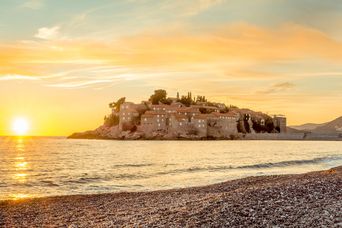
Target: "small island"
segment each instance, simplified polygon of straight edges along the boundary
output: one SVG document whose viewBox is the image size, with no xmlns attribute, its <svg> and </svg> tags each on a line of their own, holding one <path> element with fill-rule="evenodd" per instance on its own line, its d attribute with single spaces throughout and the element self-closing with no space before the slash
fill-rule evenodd
<svg viewBox="0 0 342 228">
<path fill-rule="evenodd" d="M 241 109 L 235 106 L 208 101 L 205 96 L 192 96 L 191 91 L 186 95 L 180 96 L 178 92 L 176 97 L 168 97 L 165 90 L 159 89 L 154 92 L 147 101 L 142 101 L 138 104 L 131 102 L 127 102 L 125 97 L 120 98 L 115 102 L 108 104 L 112 112 L 107 116 L 105 116 L 103 125 L 94 130 L 73 134 L 68 138 L 103 139 L 123 139 L 134 140 L 143 139 L 174 140 L 178 139 L 199 140 L 226 139 L 237 139 L 246 137 L 246 134 L 257 134 L 264 133 L 273 134 L 286 133 L 286 117 L 282 115 L 278 115 L 270 116 L 261 112 L 256 112 L 249 109 Z"/>
</svg>

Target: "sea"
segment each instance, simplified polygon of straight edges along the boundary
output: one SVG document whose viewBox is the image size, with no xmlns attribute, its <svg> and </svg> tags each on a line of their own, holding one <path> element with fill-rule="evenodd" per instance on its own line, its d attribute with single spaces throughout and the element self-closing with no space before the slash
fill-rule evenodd
<svg viewBox="0 0 342 228">
<path fill-rule="evenodd" d="M 65 137 L 0 137 L 0 200 L 16 200 L 24 198 L 64 195 L 89 194 L 130 191 L 146 191 L 166 189 L 183 188 L 193 186 L 202 186 L 250 176 L 289 174 L 299 173 L 327 169 L 342 165 L 342 141 L 324 141 L 192 141 L 131 141 L 66 139 Z"/>
</svg>

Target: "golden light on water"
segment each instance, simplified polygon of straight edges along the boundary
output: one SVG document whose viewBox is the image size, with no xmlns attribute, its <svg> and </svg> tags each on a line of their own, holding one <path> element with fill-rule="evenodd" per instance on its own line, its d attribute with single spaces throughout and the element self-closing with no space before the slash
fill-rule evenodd
<svg viewBox="0 0 342 228">
<path fill-rule="evenodd" d="M 28 163 L 26 162 L 17 162 L 16 165 L 17 169 L 26 169 Z"/>
<path fill-rule="evenodd" d="M 25 194 L 19 193 L 17 194 L 11 194 L 10 197 L 12 200 L 18 200 L 28 198 L 31 196 L 29 194 Z"/>
</svg>

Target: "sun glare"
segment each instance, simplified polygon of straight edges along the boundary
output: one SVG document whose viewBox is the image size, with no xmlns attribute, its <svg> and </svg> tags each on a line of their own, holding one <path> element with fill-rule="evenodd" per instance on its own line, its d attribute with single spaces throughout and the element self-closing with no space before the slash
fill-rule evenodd
<svg viewBox="0 0 342 228">
<path fill-rule="evenodd" d="M 29 125 L 28 121 L 24 118 L 15 118 L 12 124 L 12 129 L 15 134 L 16 135 L 21 136 L 26 135 L 29 129 Z"/>
</svg>

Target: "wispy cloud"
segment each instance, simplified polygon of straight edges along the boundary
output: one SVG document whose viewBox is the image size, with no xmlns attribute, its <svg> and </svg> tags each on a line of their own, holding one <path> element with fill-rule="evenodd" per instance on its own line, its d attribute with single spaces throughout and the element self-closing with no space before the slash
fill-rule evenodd
<svg viewBox="0 0 342 228">
<path fill-rule="evenodd" d="M 4 81 L 17 80 L 28 80 L 33 81 L 40 80 L 40 78 L 34 76 L 20 75 L 0 75 L 0 81 Z"/>
<path fill-rule="evenodd" d="M 193 1 L 181 1 L 185 3 L 188 2 L 189 5 L 186 5 L 184 8 L 183 6 L 184 13 L 185 15 L 189 15 L 189 16 L 198 14 L 216 5 L 223 3 L 226 0 L 197 0 Z"/>
<path fill-rule="evenodd" d="M 43 0 L 29 0 L 25 2 L 21 5 L 21 7 L 28 8 L 33 10 L 37 10 L 42 8 L 44 5 L 44 4 Z"/>
<path fill-rule="evenodd" d="M 302 76 L 301 72 L 310 69 L 314 72 L 321 72 L 326 71 L 338 75 L 340 67 L 330 68 L 324 67 L 326 63 L 338 64 L 342 62 L 342 43 L 337 41 L 321 32 L 307 27 L 290 24 L 284 25 L 275 30 L 248 24 L 238 23 L 196 33 L 186 28 L 178 28 L 165 34 L 159 30 L 143 32 L 133 36 L 128 36 L 115 39 L 100 40 L 94 39 L 50 39 L 54 36 L 58 38 L 59 27 L 45 28 L 38 32 L 37 37 L 45 38 L 44 42 L 38 40 L 33 43 L 27 42 L 0 44 L 0 65 L 7 66 L 0 69 L 0 74 L 25 75 L 35 75 L 46 80 L 50 78 L 47 84 L 73 88 L 84 86 L 95 86 L 106 84 L 110 79 L 115 83 L 119 80 L 140 80 L 161 82 L 159 84 L 148 82 L 152 87 L 170 83 L 165 78 L 184 74 L 187 78 L 178 80 L 179 85 L 187 81 L 190 74 L 195 76 L 190 78 L 193 82 L 196 78 L 206 83 L 211 82 L 215 88 L 219 84 L 228 85 L 239 82 L 236 88 L 241 87 L 247 80 L 264 81 L 273 87 L 265 89 L 264 84 L 259 83 L 254 92 L 261 91 L 261 93 L 276 93 L 290 89 L 292 85 L 287 83 L 273 84 L 280 81 L 295 80 Z M 285 72 L 282 67 L 287 66 L 288 62 L 299 62 L 308 59 L 308 55 L 312 59 L 316 59 L 324 64 L 316 68 L 308 61 L 308 65 L 296 66 L 295 70 L 288 68 Z"/>
<path fill-rule="evenodd" d="M 285 82 L 281 83 L 278 83 L 273 85 L 269 88 L 265 90 L 259 92 L 259 93 L 264 94 L 271 94 L 285 91 L 294 87 L 295 85 L 293 83 L 289 82 Z"/>
<path fill-rule="evenodd" d="M 34 36 L 34 37 L 46 40 L 54 39 L 58 37 L 59 36 L 59 32 L 60 28 L 59 26 L 54 26 L 52 27 L 45 27 L 39 28 L 37 32 Z"/>
</svg>

